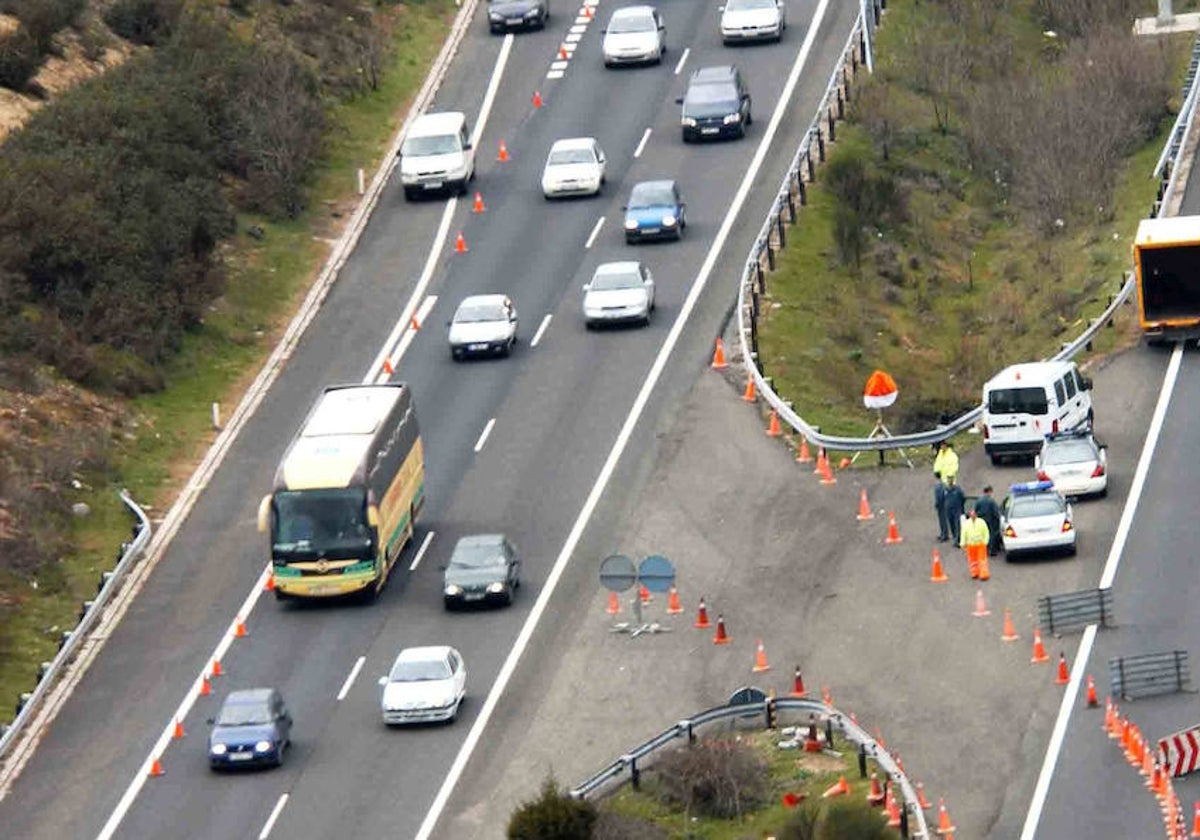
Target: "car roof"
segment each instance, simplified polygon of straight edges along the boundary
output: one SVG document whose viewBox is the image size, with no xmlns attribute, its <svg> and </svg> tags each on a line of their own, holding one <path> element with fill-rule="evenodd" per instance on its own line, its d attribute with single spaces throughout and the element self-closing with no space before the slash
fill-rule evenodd
<svg viewBox="0 0 1200 840">
<path fill-rule="evenodd" d="M 267 703 L 276 692 L 275 689 L 265 688 L 251 688 L 231 691 L 225 698 L 225 704 L 236 704 Z"/>
<path fill-rule="evenodd" d="M 460 308 L 467 305 L 477 306 L 485 306 L 492 305 L 496 306 L 503 305 L 507 299 L 507 296 L 503 294 L 482 294 L 469 296 L 463 299 L 459 305 Z"/>
<path fill-rule="evenodd" d="M 650 190 L 665 189 L 674 189 L 676 181 L 669 179 L 653 180 L 643 181 L 635 183 L 631 190 L 631 193 L 640 189 Z"/>
<path fill-rule="evenodd" d="M 596 142 L 595 138 L 589 137 L 577 137 L 575 138 L 566 138 L 555 141 L 551 147 L 551 151 L 557 151 L 573 149 L 590 149 Z"/>
<path fill-rule="evenodd" d="M 1011 365 L 1003 370 L 986 383 L 985 391 L 1003 388 L 1025 387 L 1037 387 L 1045 384 L 1047 380 L 1052 380 L 1060 377 L 1075 367 L 1074 362 L 1058 361 L 1056 362 L 1034 362 Z"/>
<path fill-rule="evenodd" d="M 620 18 L 633 18 L 651 15 L 655 12 L 655 7 L 648 5 L 637 5 L 619 8 L 613 11 L 611 20 L 616 20 Z"/>
<path fill-rule="evenodd" d="M 698 69 L 693 72 L 691 78 L 691 82 L 705 84 L 726 81 L 731 81 L 738 71 L 734 65 L 717 65 Z"/>
<path fill-rule="evenodd" d="M 594 273 L 595 275 L 634 272 L 639 270 L 640 263 L 637 261 L 628 260 L 626 261 L 616 261 L 603 263 L 598 265 Z"/>
<path fill-rule="evenodd" d="M 452 134 L 462 128 L 463 123 L 467 121 L 467 116 L 461 111 L 440 111 L 429 114 L 421 114 L 412 125 L 408 132 L 408 137 L 432 137 L 442 134 Z"/>
<path fill-rule="evenodd" d="M 396 663 L 424 661 L 436 661 L 444 658 L 454 649 L 446 645 L 438 645 L 436 646 L 421 646 L 405 648 L 401 650 L 396 659 Z"/>
<path fill-rule="evenodd" d="M 456 543 L 455 548 L 460 548 L 498 546 L 502 545 L 505 540 L 504 534 L 495 533 L 493 534 L 481 534 L 465 536 L 461 537 Z"/>
</svg>

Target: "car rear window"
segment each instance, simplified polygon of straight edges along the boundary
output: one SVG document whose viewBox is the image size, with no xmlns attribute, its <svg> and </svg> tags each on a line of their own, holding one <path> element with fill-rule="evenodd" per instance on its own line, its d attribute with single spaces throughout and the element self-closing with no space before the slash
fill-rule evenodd
<svg viewBox="0 0 1200 840">
<path fill-rule="evenodd" d="M 630 207 L 636 207 L 673 206 L 675 202 L 673 190 L 669 186 L 638 184 L 632 191 L 630 201 Z"/>
<path fill-rule="evenodd" d="M 1040 388 L 1009 388 L 992 390 L 988 397 L 988 412 L 994 414 L 1012 414 L 1021 413 L 1037 415 L 1042 415 L 1048 413 L 1048 403 L 1044 389 Z"/>
<path fill-rule="evenodd" d="M 1063 503 L 1057 496 L 1047 495 L 1034 495 L 1030 496 L 1019 496 L 1013 499 L 1008 518 L 1013 519 L 1061 514 L 1064 509 Z"/>
<path fill-rule="evenodd" d="M 1069 441 L 1056 442 L 1046 447 L 1043 454 L 1043 464 L 1047 465 L 1068 464 L 1095 460 L 1096 456 L 1092 446 L 1086 440 L 1071 440 Z"/>
</svg>

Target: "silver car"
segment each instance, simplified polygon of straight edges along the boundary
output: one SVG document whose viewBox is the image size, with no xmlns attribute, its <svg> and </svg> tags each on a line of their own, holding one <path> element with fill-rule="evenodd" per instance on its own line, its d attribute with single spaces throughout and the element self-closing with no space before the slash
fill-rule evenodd
<svg viewBox="0 0 1200 840">
<path fill-rule="evenodd" d="M 1106 496 L 1108 482 L 1106 448 L 1097 441 L 1089 430 L 1081 429 L 1049 435 L 1044 442 L 1041 451 L 1035 461 L 1038 480 L 1053 482 L 1056 489 L 1066 497 L 1078 497 L 1091 495 Z"/>
<path fill-rule="evenodd" d="M 378 685 L 382 686 L 381 709 L 383 721 L 387 725 L 455 720 L 465 694 L 466 668 L 461 654 L 455 648 L 447 646 L 406 647 L 399 653 L 387 675 L 380 678 Z"/>
<path fill-rule="evenodd" d="M 636 322 L 648 325 L 655 306 L 655 293 L 652 273 L 639 261 L 621 261 L 601 264 L 597 268 L 590 283 L 584 286 L 583 310 L 586 326 L 590 329 L 597 325 Z"/>
<path fill-rule="evenodd" d="M 780 41 L 787 25 L 785 8 L 782 0 L 728 0 L 722 8 L 719 29 L 723 43 L 769 40 Z"/>
<path fill-rule="evenodd" d="M 488 354 L 509 355 L 517 340 L 518 315 L 514 304 L 508 296 L 500 294 L 468 296 L 460 304 L 449 324 L 449 341 L 453 359 L 459 360 L 469 355 Z"/>
<path fill-rule="evenodd" d="M 605 30 L 602 45 L 603 60 L 606 67 L 622 64 L 647 63 L 660 63 L 666 50 L 666 31 L 664 19 L 655 7 L 644 5 L 621 8 L 614 11 Z"/>
<path fill-rule="evenodd" d="M 599 195 L 606 180 L 606 156 L 594 137 L 560 139 L 552 145 L 543 169 L 542 182 L 543 195 L 547 198 L 576 195 Z"/>
</svg>

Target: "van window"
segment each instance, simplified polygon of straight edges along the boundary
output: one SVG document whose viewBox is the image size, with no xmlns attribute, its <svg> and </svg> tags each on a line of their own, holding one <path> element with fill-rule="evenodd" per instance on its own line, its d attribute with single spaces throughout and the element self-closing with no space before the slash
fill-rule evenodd
<svg viewBox="0 0 1200 840">
<path fill-rule="evenodd" d="M 426 156 L 455 153 L 461 150 L 461 144 L 459 138 L 455 133 L 444 135 L 413 137 L 406 140 L 402 148 L 402 154 L 408 156 Z"/>
<path fill-rule="evenodd" d="M 1070 374 L 1075 380 L 1079 391 L 1083 391 L 1086 390 L 1083 380 L 1082 375 L 1077 368 Z"/>
<path fill-rule="evenodd" d="M 1073 374 L 1070 373 L 1064 377 L 1063 382 L 1065 386 L 1067 398 L 1069 399 L 1074 397 L 1077 392 L 1076 386 Z"/>
<path fill-rule="evenodd" d="M 992 414 L 1011 414 L 1022 413 L 1036 415 L 1043 415 L 1048 413 L 1048 403 L 1044 389 L 1029 387 L 1021 388 L 994 389 L 988 394 L 988 411 Z"/>
<path fill-rule="evenodd" d="M 1064 388 L 1063 384 L 1061 380 L 1056 380 L 1054 383 L 1054 387 L 1057 401 L 1060 406 L 1065 404 L 1066 400 Z"/>
</svg>

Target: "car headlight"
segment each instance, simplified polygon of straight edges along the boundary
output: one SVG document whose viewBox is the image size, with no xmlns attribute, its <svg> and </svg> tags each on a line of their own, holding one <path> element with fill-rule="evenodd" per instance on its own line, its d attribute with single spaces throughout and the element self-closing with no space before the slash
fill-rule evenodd
<svg viewBox="0 0 1200 840">
<path fill-rule="evenodd" d="M 697 123 L 694 118 L 686 117 L 682 117 L 681 122 L 682 126 L 687 127 L 695 127 Z"/>
<path fill-rule="evenodd" d="M 505 591 L 506 587 L 506 584 L 502 582 L 493 582 L 487 586 L 487 592 L 494 594 L 499 594 Z"/>
<path fill-rule="evenodd" d="M 638 221 L 634 219 L 626 219 L 624 225 L 625 229 L 630 231 L 638 229 L 639 225 Z"/>
<path fill-rule="evenodd" d="M 227 746 L 222 743 L 216 743 L 212 745 L 211 744 L 210 753 L 217 756 L 225 755 L 227 751 Z"/>
<path fill-rule="evenodd" d="M 489 17 L 491 21 L 496 22 L 503 22 L 503 16 L 498 13 L 492 12 Z"/>
<path fill-rule="evenodd" d="M 736 113 L 725 116 L 723 119 L 723 123 L 727 125 L 731 124 L 735 124 L 741 121 L 740 113 Z"/>
<path fill-rule="evenodd" d="M 541 10 L 534 8 L 525 14 L 525 18 L 535 18 L 539 16 Z"/>
<path fill-rule="evenodd" d="M 445 587 L 444 593 L 448 596 L 457 596 L 462 594 L 462 588 L 459 586 L 454 584 L 450 584 Z"/>
<path fill-rule="evenodd" d="M 674 226 L 676 222 L 676 218 L 672 215 L 668 214 L 668 215 L 663 216 L 662 221 L 663 226 L 669 227 Z"/>
<path fill-rule="evenodd" d="M 261 740 L 255 743 L 255 751 L 261 753 L 270 751 L 273 746 L 272 742 L 268 740 Z"/>
</svg>

